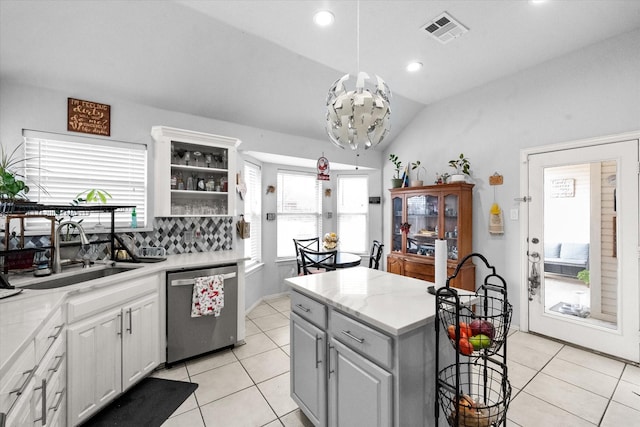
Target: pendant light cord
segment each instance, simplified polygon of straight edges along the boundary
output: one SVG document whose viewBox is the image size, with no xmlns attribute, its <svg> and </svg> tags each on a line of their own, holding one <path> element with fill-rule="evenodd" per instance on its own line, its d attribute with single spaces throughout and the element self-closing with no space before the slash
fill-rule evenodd
<svg viewBox="0 0 640 427">
<path fill-rule="evenodd" d="M 357 43 L 357 64 L 356 75 L 356 77 L 358 72 L 359 74 L 360 68 L 360 61 L 359 59 L 360 51 L 360 6 L 359 8 L 360 3 L 359 0 L 356 2 L 357 6 L 357 35 L 356 39 Z"/>
</svg>

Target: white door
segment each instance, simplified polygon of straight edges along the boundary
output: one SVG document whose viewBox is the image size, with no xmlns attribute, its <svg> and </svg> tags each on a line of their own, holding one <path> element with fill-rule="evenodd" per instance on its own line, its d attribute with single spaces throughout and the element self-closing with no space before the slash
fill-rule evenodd
<svg viewBox="0 0 640 427">
<path fill-rule="evenodd" d="M 528 155 L 528 252 L 529 330 L 581 346 L 636 362 L 640 361 L 639 340 L 639 214 L 639 168 L 638 139 L 590 143 L 584 146 L 562 146 L 557 149 Z"/>
</svg>

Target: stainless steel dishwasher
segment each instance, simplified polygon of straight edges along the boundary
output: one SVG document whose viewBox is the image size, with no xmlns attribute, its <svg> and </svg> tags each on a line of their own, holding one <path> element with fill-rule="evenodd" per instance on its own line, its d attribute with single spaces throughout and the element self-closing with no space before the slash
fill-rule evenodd
<svg viewBox="0 0 640 427">
<path fill-rule="evenodd" d="M 236 344 L 238 327 L 237 322 L 238 293 L 237 278 L 237 264 L 232 264 L 203 269 L 172 271 L 167 273 L 166 316 L 167 349 L 166 366 L 179 361 Z M 197 317 L 191 317 L 191 313 L 193 286 L 196 278 L 209 276 L 222 275 L 224 279 L 224 305 L 218 317 L 211 315 Z"/>
</svg>

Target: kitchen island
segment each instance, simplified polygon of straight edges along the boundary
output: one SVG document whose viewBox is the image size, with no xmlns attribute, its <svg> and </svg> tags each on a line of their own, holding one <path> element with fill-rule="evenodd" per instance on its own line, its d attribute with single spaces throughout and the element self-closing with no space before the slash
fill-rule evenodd
<svg viewBox="0 0 640 427">
<path fill-rule="evenodd" d="M 426 291 L 432 283 L 363 267 L 358 267 L 286 279 L 291 288 L 291 396 L 315 426 L 354 425 L 381 426 L 434 426 L 435 376 L 435 297 Z M 440 346 L 441 358 L 453 360 L 453 352 L 449 343 Z M 445 417 L 440 416 L 440 425 L 446 425 Z M 446 335 L 441 333 L 441 339 L 446 340 Z"/>
</svg>

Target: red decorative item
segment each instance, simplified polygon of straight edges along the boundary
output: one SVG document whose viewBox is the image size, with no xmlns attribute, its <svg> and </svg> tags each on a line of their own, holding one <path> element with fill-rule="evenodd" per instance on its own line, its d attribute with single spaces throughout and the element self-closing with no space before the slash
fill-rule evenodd
<svg viewBox="0 0 640 427">
<path fill-rule="evenodd" d="M 410 229 L 411 225 L 410 223 L 405 222 L 400 225 L 400 230 L 405 233 L 408 233 Z"/>
</svg>

